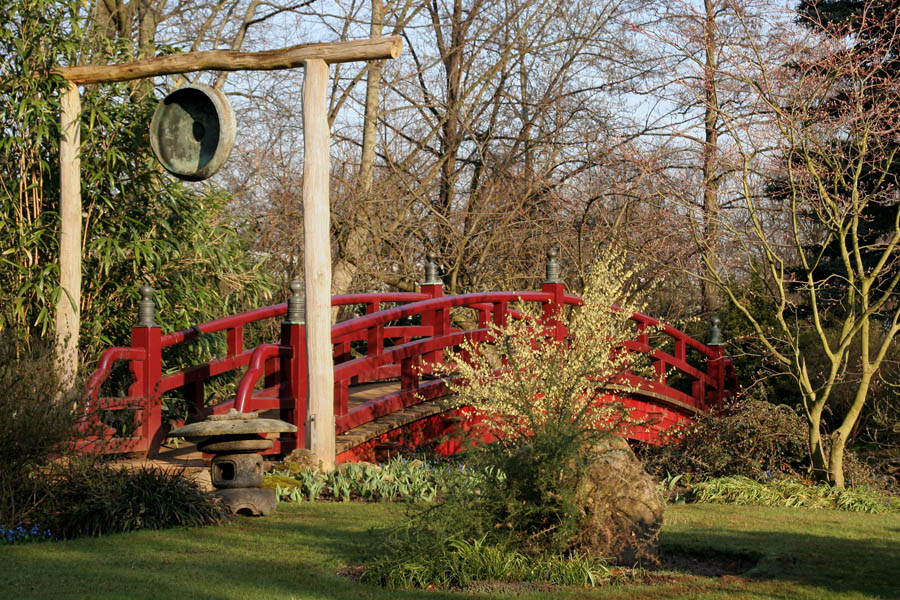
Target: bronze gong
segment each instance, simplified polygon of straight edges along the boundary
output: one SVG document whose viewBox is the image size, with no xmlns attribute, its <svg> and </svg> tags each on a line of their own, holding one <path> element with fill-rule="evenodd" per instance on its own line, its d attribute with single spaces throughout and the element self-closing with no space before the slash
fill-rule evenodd
<svg viewBox="0 0 900 600">
<path fill-rule="evenodd" d="M 234 144 L 236 129 L 233 109 L 224 94 L 219 90 L 203 84 L 190 84 L 169 93 L 157 106 L 150 125 L 150 138 L 152 150 L 163 167 L 174 176 L 186 181 L 199 181 L 211 177 L 226 161 Z"/>
</svg>

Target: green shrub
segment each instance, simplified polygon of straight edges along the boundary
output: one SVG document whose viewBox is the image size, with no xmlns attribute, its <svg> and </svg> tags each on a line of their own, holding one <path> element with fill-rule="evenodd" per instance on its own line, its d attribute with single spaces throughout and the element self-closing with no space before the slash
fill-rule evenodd
<svg viewBox="0 0 900 600">
<path fill-rule="evenodd" d="M 664 446 L 643 445 L 636 449 L 647 470 L 663 481 L 669 481 L 676 475 L 683 475 L 682 484 L 720 477 L 739 476 L 760 480 L 766 480 L 778 475 L 797 477 L 807 472 L 809 463 L 808 431 L 805 419 L 789 406 L 769 402 L 764 388 L 753 388 L 749 393 L 740 395 L 726 406 L 722 412 L 699 415 L 687 426 L 672 429 L 667 432 Z M 859 460 L 852 450 L 845 451 L 845 474 L 848 486 L 864 486 L 887 489 L 883 481 L 876 477 L 872 469 Z"/>
<path fill-rule="evenodd" d="M 131 471 L 92 461 L 75 460 L 46 477 L 44 482 L 52 488 L 52 493 L 36 514 L 36 519 L 58 538 L 69 538 L 81 536 L 96 536 L 142 529 L 159 529 L 182 526 L 198 526 L 221 523 L 228 517 L 225 509 L 217 500 L 198 487 L 196 483 L 181 470 L 164 470 L 152 467 L 144 467 Z"/>
<path fill-rule="evenodd" d="M 861 487 L 854 489 L 840 489 L 825 485 L 810 485 L 796 479 L 781 477 L 765 481 L 757 481 L 743 476 L 733 476 L 713 479 L 694 485 L 689 496 L 692 502 L 749 505 L 794 507 L 812 509 L 833 509 L 854 512 L 879 513 L 900 512 L 900 498 L 892 498 L 882 492 L 866 487 Z"/>
</svg>

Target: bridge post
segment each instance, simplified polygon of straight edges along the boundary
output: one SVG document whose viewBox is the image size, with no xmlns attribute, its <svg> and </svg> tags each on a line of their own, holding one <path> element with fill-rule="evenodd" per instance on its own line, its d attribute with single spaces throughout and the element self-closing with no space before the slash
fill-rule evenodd
<svg viewBox="0 0 900 600">
<path fill-rule="evenodd" d="M 165 434 L 162 430 L 161 407 L 159 388 L 161 376 L 161 328 L 155 321 L 155 305 L 153 299 L 153 288 L 144 284 L 140 289 L 141 299 L 139 303 L 138 322 L 132 327 L 131 347 L 145 349 L 145 359 L 128 363 L 133 379 L 127 396 L 141 398 L 144 403 L 140 424 L 141 438 L 141 449 L 148 455 L 154 452 L 163 441 Z"/>
<path fill-rule="evenodd" d="M 437 255 L 430 251 L 426 254 L 425 271 L 425 281 L 420 285 L 421 292 L 434 298 L 443 297 L 443 283 L 438 274 Z M 432 329 L 432 337 L 439 337 L 449 333 L 449 309 L 436 309 L 422 314 L 422 325 Z M 429 365 L 435 365 L 443 362 L 443 353 L 440 349 L 425 354 L 422 367 Z"/>
<path fill-rule="evenodd" d="M 711 321 L 711 327 L 707 344 L 713 354 L 707 361 L 707 375 L 713 382 L 713 388 L 708 392 L 706 400 L 707 405 L 717 408 L 721 407 L 724 399 L 725 373 L 725 363 L 723 344 L 720 327 L 720 319 L 714 316 Z"/>
<path fill-rule="evenodd" d="M 560 277 L 560 267 L 557 259 L 558 251 L 555 247 L 551 247 L 546 254 L 546 262 L 545 279 L 542 285 L 542 291 L 551 295 L 549 302 L 543 304 L 542 309 L 544 328 L 547 335 L 558 341 L 565 339 L 567 333 L 565 328 L 558 318 L 564 307 L 565 286 Z"/>
<path fill-rule="evenodd" d="M 305 333 L 305 300 L 302 293 L 303 285 L 299 280 L 293 280 L 290 285 L 291 295 L 288 300 L 288 310 L 281 327 L 281 344 L 293 348 L 290 358 L 281 358 L 281 376 L 287 380 L 287 387 L 282 385 L 280 415 L 281 420 L 294 424 L 297 428 L 296 432 L 286 434 L 287 438 L 282 438 L 281 450 L 286 454 L 294 449 L 307 448 L 308 437 L 306 433 L 307 421 L 307 363 Z"/>
</svg>

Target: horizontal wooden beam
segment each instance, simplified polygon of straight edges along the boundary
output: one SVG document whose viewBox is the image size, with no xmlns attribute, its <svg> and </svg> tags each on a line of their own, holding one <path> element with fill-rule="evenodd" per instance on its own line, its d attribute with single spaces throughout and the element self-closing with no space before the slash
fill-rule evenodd
<svg viewBox="0 0 900 600">
<path fill-rule="evenodd" d="M 402 40 L 400 36 L 388 37 L 345 42 L 306 44 L 281 49 L 256 52 L 245 52 L 226 50 L 213 50 L 172 55 L 113 65 L 89 65 L 57 68 L 53 71 L 75 84 L 92 84 L 118 82 L 162 75 L 177 74 L 204 70 L 227 71 L 250 70 L 274 70 L 301 67 L 306 60 L 317 59 L 329 64 L 395 58 L 401 54 Z"/>
</svg>

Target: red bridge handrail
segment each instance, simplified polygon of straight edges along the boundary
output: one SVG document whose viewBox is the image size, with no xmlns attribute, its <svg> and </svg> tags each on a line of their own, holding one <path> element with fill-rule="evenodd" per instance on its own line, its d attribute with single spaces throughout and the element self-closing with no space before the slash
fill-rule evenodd
<svg viewBox="0 0 900 600">
<path fill-rule="evenodd" d="M 335 400 L 335 414 L 338 432 L 370 421 L 388 410 L 398 410 L 448 391 L 439 380 L 419 381 L 442 363 L 445 349 L 458 347 L 465 340 L 485 341 L 489 334 L 488 322 L 502 324 L 509 318 L 531 320 L 528 316 L 510 306 L 520 302 L 541 304 L 545 334 L 562 340 L 568 332 L 555 317 L 564 307 L 582 304 L 581 298 L 565 293 L 562 283 L 545 283 L 541 291 L 487 292 L 444 297 L 440 284 L 423 284 L 421 292 L 362 293 L 334 296 L 332 306 L 361 305 L 366 314 L 333 325 Z M 114 361 L 128 359 L 133 378 L 127 397 L 145 399 L 142 434 L 148 440 L 161 429 L 159 399 L 163 393 L 181 389 L 195 412 L 220 412 L 231 406 L 243 411 L 281 408 L 282 416 L 302 428 L 305 423 L 306 399 L 305 326 L 299 322 L 282 322 L 280 342 L 243 349 L 245 325 L 288 314 L 288 302 L 234 314 L 162 336 L 158 327 L 136 327 L 132 334 L 132 347 L 114 348 L 105 351 L 89 383 L 89 396 L 96 403 L 101 385 L 109 376 Z M 720 347 L 707 346 L 676 329 L 646 315 L 633 314 L 638 336 L 625 344 L 626 350 L 647 354 L 655 367 L 655 377 L 638 381 L 648 402 L 688 415 L 717 405 L 735 384 L 733 368 Z M 226 332 L 227 355 L 163 375 L 161 350 L 206 334 Z M 246 367 L 234 399 L 212 408 L 205 407 L 205 382 L 209 377 Z M 400 378 L 400 389 L 379 401 L 368 401 L 351 409 L 347 402 L 350 384 Z M 452 326 L 451 312 L 463 308 L 478 312 L 472 328 L 462 330 Z M 674 388 L 666 380 L 673 369 L 691 389 L 690 393 Z M 650 342 L 670 338 L 675 347 L 671 353 Z M 254 392 L 258 381 L 265 378 L 264 393 Z M 688 351 L 698 352 L 693 366 L 688 360 Z M 294 441 L 302 443 L 302 431 Z M 386 303 L 400 305 L 383 309 Z"/>
<path fill-rule="evenodd" d="M 119 360 L 146 360 L 146 349 L 142 348 L 124 347 L 113 347 L 105 350 L 98 362 L 98 366 L 92 374 L 87 385 L 87 396 L 90 400 L 97 401 L 99 396 L 99 391 L 102 384 L 110 375 L 113 364 Z"/>
</svg>

